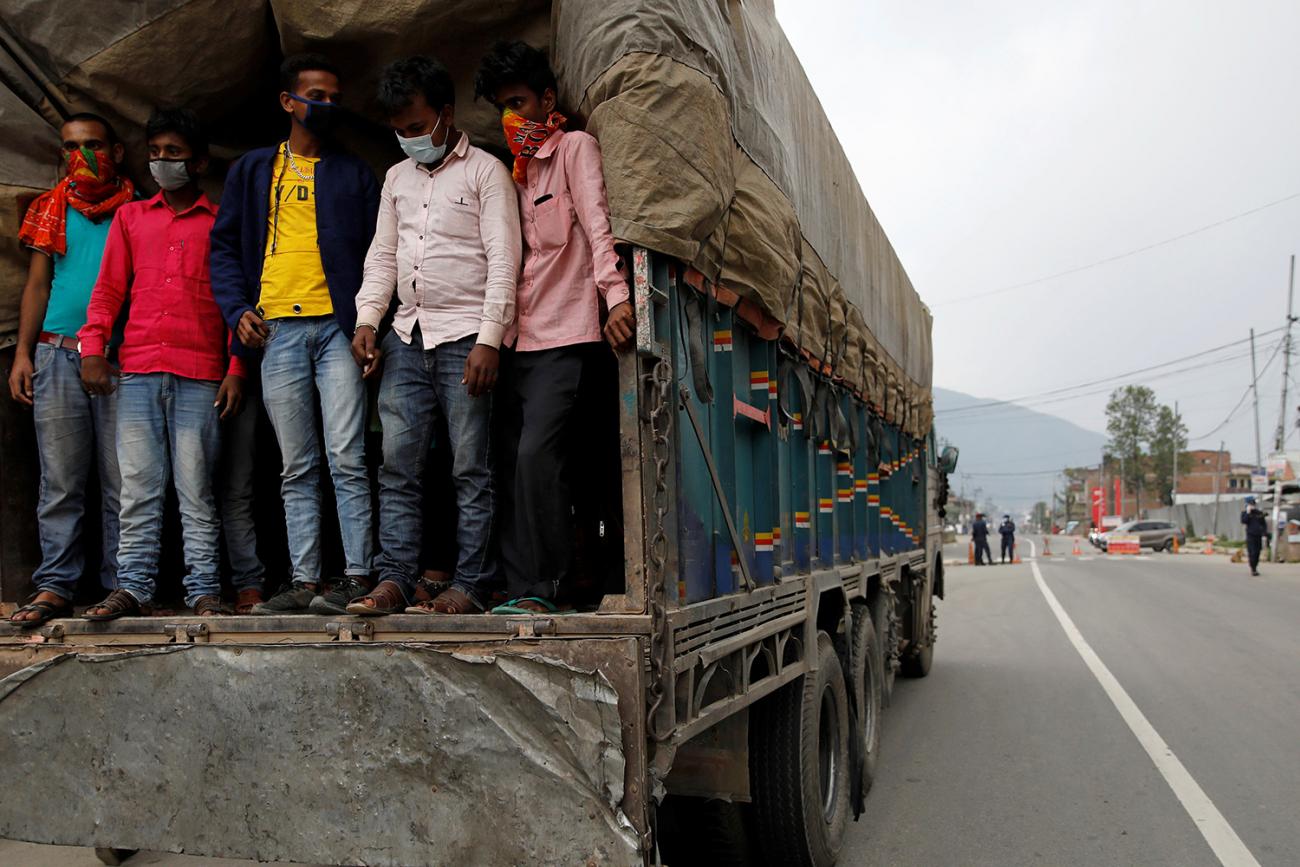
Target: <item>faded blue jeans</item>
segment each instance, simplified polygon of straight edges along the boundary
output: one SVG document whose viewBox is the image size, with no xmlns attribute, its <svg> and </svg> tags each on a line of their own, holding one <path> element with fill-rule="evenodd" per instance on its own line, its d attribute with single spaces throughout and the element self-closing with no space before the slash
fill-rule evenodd
<svg viewBox="0 0 1300 867">
<path fill-rule="evenodd" d="M 103 537 L 100 582 L 106 590 L 117 587 L 120 477 L 115 441 L 117 395 L 90 397 L 83 388 L 80 377 L 81 361 L 78 352 L 38 343 L 35 353 L 33 385 L 34 418 L 40 466 L 40 484 L 37 513 L 42 559 L 32 578 L 38 590 L 52 592 L 71 602 L 86 562 L 82 543 L 87 507 L 85 494 L 91 466 L 97 464 L 103 501 L 92 509 L 91 527 L 98 524 Z"/>
<path fill-rule="evenodd" d="M 378 578 L 395 582 L 410 600 L 414 590 L 423 533 L 422 477 L 435 429 L 445 419 L 452 456 L 452 475 L 458 507 L 457 533 L 458 561 L 452 584 L 470 596 L 480 607 L 485 607 L 499 574 L 495 546 L 496 507 L 491 429 L 493 394 L 470 398 L 463 382 L 466 360 L 477 339 L 473 336 L 425 350 L 417 326 L 408 345 L 392 330 L 383 340 L 384 364 L 378 406 L 383 432 L 383 463 L 379 473 L 380 547 Z"/>
<path fill-rule="evenodd" d="M 170 476 L 175 485 L 183 533 L 183 548 L 187 572 L 184 581 L 187 605 L 193 606 L 200 596 L 220 596 L 219 559 L 220 523 L 213 488 L 213 477 L 221 450 L 219 411 L 214 405 L 220 384 L 216 381 L 190 379 L 169 373 L 123 374 L 118 387 L 117 448 L 122 477 L 121 498 L 121 539 L 119 549 L 119 586 L 145 605 L 153 600 L 159 563 L 166 491 Z"/>
<path fill-rule="evenodd" d="M 367 403 L 361 372 L 351 357 L 349 338 L 344 335 L 333 316 L 292 319 L 268 320 L 269 332 L 261 365 L 263 399 L 280 447 L 283 463 L 281 492 L 284 501 L 293 583 L 321 585 L 322 579 L 320 535 L 321 524 L 320 445 L 317 430 L 317 407 L 324 435 L 324 444 L 336 497 L 346 574 L 366 580 L 372 568 L 371 495 L 364 453 L 364 431 Z"/>
</svg>

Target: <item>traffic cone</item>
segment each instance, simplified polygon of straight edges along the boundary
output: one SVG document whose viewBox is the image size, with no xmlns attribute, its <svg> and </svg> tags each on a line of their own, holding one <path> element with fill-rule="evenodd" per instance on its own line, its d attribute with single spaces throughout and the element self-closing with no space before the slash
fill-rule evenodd
<svg viewBox="0 0 1300 867">
<path fill-rule="evenodd" d="M 968 564 L 975 564 L 974 550 L 974 546 L 973 541 L 968 544 Z"/>
<path fill-rule="evenodd" d="M 1013 564 L 1020 564 L 1022 561 L 1018 552 L 1018 543 L 1013 545 Z"/>
<path fill-rule="evenodd" d="M 1175 536 L 1172 541 L 1173 545 L 1172 549 L 1172 553 L 1177 554 L 1180 552 L 1180 544 L 1177 536 Z"/>
<path fill-rule="evenodd" d="M 1206 536 L 1206 546 L 1203 553 L 1207 555 L 1215 554 L 1213 545 L 1215 538 L 1214 536 Z"/>
<path fill-rule="evenodd" d="M 1050 550 L 1050 537 L 1044 536 L 1043 540 L 1044 546 L 1042 556 L 1047 557 L 1052 556 L 1052 552 Z"/>
<path fill-rule="evenodd" d="M 1074 539 L 1073 546 L 1072 555 L 1076 556 L 1080 556 L 1081 554 L 1080 546 L 1077 538 Z"/>
</svg>

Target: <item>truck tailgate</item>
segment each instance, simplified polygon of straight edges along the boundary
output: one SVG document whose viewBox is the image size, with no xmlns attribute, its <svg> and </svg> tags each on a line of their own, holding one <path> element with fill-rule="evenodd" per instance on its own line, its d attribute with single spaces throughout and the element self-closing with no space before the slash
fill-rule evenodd
<svg viewBox="0 0 1300 867">
<path fill-rule="evenodd" d="M 115 653 L 66 653 L 19 671 L 0 682 L 0 809 L 0 836 L 31 841 L 335 864 L 410 865 L 461 863 L 643 863 L 636 832 L 621 811 L 626 767 L 615 691 L 605 676 L 538 655 L 454 653 L 420 644 L 352 643 L 230 646 L 185 644 Z"/>
</svg>

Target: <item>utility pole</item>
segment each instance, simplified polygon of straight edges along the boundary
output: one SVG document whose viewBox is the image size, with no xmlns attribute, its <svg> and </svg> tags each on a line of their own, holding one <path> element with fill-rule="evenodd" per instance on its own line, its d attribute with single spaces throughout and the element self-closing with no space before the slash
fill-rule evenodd
<svg viewBox="0 0 1300 867">
<path fill-rule="evenodd" d="M 1263 468 L 1262 457 L 1259 417 L 1258 377 L 1256 363 L 1255 332 L 1253 327 L 1250 331 L 1250 336 L 1252 371 L 1252 389 L 1254 408 L 1255 448 L 1255 465 L 1257 470 Z"/>
<path fill-rule="evenodd" d="M 1218 533 L 1220 496 L 1220 490 L 1223 456 L 1225 443 L 1222 439 L 1216 461 L 1216 471 L 1214 481 L 1214 503 L 1215 507 L 1213 519 L 1213 524 L 1212 535 L 1217 538 Z"/>
<path fill-rule="evenodd" d="M 1286 331 L 1284 338 L 1284 359 L 1280 415 L 1275 440 L 1275 453 L 1283 453 L 1287 432 L 1289 414 L 1287 410 L 1287 388 L 1290 370 L 1291 342 L 1291 332 L 1294 319 L 1293 313 L 1295 258 L 1294 253 L 1290 258 Z M 1283 472 L 1279 472 L 1274 486 L 1273 507 L 1273 534 L 1272 557 L 1274 562 L 1281 562 L 1280 545 L 1282 535 L 1279 523 Z"/>
<path fill-rule="evenodd" d="M 1171 509 L 1176 505 L 1176 498 L 1178 482 L 1178 459 L 1181 443 L 1181 439 L 1178 433 L 1177 428 L 1181 422 L 1179 412 L 1179 404 L 1175 400 L 1175 440 L 1173 446 L 1173 463 L 1172 472 Z M 1252 331 L 1252 347 L 1253 345 L 1253 329 Z"/>
</svg>

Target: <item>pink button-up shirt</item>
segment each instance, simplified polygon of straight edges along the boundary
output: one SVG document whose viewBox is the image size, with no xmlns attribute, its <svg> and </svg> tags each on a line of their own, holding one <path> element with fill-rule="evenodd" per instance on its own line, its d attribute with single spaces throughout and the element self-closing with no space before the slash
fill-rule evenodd
<svg viewBox="0 0 1300 867">
<path fill-rule="evenodd" d="M 160 193 L 150 199 L 124 204 L 116 213 L 106 241 L 99 274 L 87 311 L 87 322 L 79 332 L 82 356 L 102 356 L 125 298 L 130 296 L 130 308 L 118 360 L 123 373 L 170 373 L 198 380 L 219 380 L 228 374 L 242 376 L 246 371 L 240 358 L 227 356 L 230 333 L 212 294 L 208 267 L 209 237 L 217 209 L 204 194 L 186 211 L 174 213 Z"/>
<path fill-rule="evenodd" d="M 629 299 L 629 290 L 614 247 L 598 142 L 587 133 L 555 131 L 529 162 L 525 185 L 517 185 L 526 250 L 517 299 L 517 324 L 506 334 L 507 345 L 517 339 L 516 348 L 523 352 L 601 340 L 599 298 L 603 298 L 608 309 Z"/>
<path fill-rule="evenodd" d="M 418 323 L 425 349 L 477 334 L 477 342 L 497 348 L 514 315 L 517 276 L 521 253 L 518 208 L 510 173 L 498 159 L 471 145 L 463 132 L 454 148 L 432 172 L 409 158 L 391 167 L 385 179 L 374 237 L 365 262 L 363 282 L 356 298 L 357 324 L 377 328 L 396 290 L 401 301 L 392 326 L 403 342 L 410 343 L 414 326 Z"/>
</svg>

